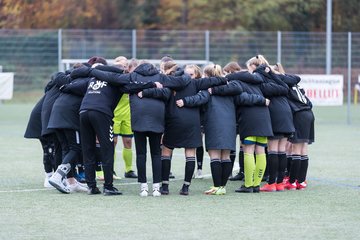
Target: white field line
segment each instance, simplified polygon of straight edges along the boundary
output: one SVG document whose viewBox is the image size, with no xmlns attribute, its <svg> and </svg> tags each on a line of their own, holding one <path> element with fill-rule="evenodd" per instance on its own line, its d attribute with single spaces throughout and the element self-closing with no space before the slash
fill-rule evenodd
<svg viewBox="0 0 360 240">
<path fill-rule="evenodd" d="M 32 192 L 47 191 L 52 190 L 56 190 L 53 188 L 42 188 L 38 189 L 25 189 L 7 190 L 0 190 L 0 194 L 3 193 L 15 193 Z M 137 185 L 140 183 L 136 182 L 128 182 L 126 183 L 118 183 L 120 184 L 114 183 L 115 186 L 124 186 L 133 185 Z M 177 179 L 172 179 L 170 180 L 171 182 L 176 181 L 183 181 L 183 178 L 175 178 Z M 204 177 L 202 178 L 210 178 L 211 176 L 211 174 L 207 174 L 202 176 Z M 102 182 L 101 180 L 100 182 Z M 148 183 L 150 183 L 149 181 Z"/>
</svg>

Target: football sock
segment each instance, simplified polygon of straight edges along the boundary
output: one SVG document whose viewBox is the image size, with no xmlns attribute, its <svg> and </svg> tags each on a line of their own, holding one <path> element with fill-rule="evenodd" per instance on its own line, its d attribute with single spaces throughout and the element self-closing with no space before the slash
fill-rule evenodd
<svg viewBox="0 0 360 240">
<path fill-rule="evenodd" d="M 195 166 L 195 157 L 186 157 L 185 171 L 185 175 L 184 180 L 185 182 L 190 183 L 193 175 L 194 174 Z"/>
<path fill-rule="evenodd" d="M 168 183 L 169 181 L 169 177 L 171 165 L 171 157 L 166 156 L 162 156 L 161 158 L 162 170 L 162 179 L 163 183 L 164 181 Z"/>
<path fill-rule="evenodd" d="M 250 153 L 244 153 L 244 164 L 245 172 L 244 170 L 245 180 L 245 187 L 250 187 L 254 185 L 254 177 L 255 165 L 255 161 L 254 154 Z"/>
<path fill-rule="evenodd" d="M 287 178 L 288 177 L 290 173 L 292 160 L 292 155 L 287 155 L 287 161 L 286 174 Z"/>
<path fill-rule="evenodd" d="M 213 179 L 214 187 L 219 187 L 221 186 L 222 168 L 220 159 L 211 159 L 210 165 L 212 177 Z"/>
<path fill-rule="evenodd" d="M 230 159 L 226 159 L 221 161 L 222 173 L 222 177 L 221 186 L 226 186 L 228 179 L 232 171 L 232 163 Z"/>
<path fill-rule="evenodd" d="M 278 155 L 278 162 L 279 160 L 278 168 L 277 183 L 282 183 L 285 175 L 285 171 L 287 164 L 287 160 L 286 153 L 284 152 L 279 152 Z"/>
<path fill-rule="evenodd" d="M 132 170 L 132 149 L 124 148 L 123 149 L 122 153 L 125 165 L 125 172 L 128 172 Z"/>
<path fill-rule="evenodd" d="M 203 146 L 201 146 L 197 148 L 196 151 L 197 168 L 198 169 L 202 169 L 203 162 L 204 150 Z"/>
<path fill-rule="evenodd" d="M 308 161 L 309 159 L 307 155 L 302 155 L 301 158 L 300 162 L 301 162 L 299 174 L 298 181 L 300 183 L 304 182 L 306 179 L 307 172 L 308 168 Z"/>
<path fill-rule="evenodd" d="M 239 156 L 239 172 L 244 172 L 244 152 L 242 148 L 243 147 L 240 147 Z"/>
<path fill-rule="evenodd" d="M 254 176 L 254 181 L 253 186 L 259 186 L 262 180 L 266 167 L 266 155 L 265 153 L 263 154 L 257 154 L 256 157 L 255 171 Z"/>
<path fill-rule="evenodd" d="M 267 165 L 269 168 L 269 179 L 268 183 L 271 184 L 275 183 L 276 182 L 278 167 L 279 164 L 278 159 L 278 154 L 275 152 L 269 152 L 268 154 L 268 158 Z"/>
<path fill-rule="evenodd" d="M 301 162 L 300 163 L 301 157 L 300 155 L 293 154 L 295 155 L 292 155 L 292 160 L 290 172 L 289 181 L 290 183 L 294 183 L 297 179 L 299 174 Z"/>
</svg>

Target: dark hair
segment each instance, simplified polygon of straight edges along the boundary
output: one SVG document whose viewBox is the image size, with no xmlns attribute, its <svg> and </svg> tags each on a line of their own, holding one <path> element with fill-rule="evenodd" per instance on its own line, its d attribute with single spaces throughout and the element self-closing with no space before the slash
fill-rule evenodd
<svg viewBox="0 0 360 240">
<path fill-rule="evenodd" d="M 107 62 L 104 58 L 96 56 L 91 57 L 88 61 L 88 63 L 92 65 L 96 63 L 100 63 L 104 65 L 107 65 Z"/>
</svg>

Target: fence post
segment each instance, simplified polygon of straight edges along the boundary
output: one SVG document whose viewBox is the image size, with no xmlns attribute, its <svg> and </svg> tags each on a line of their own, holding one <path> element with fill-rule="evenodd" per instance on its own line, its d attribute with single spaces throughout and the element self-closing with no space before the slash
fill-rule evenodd
<svg viewBox="0 0 360 240">
<path fill-rule="evenodd" d="M 282 48 L 281 44 L 282 40 L 282 36 L 281 31 L 277 31 L 277 62 L 280 63 L 281 63 L 281 50 Z"/>
<path fill-rule="evenodd" d="M 352 38 L 351 32 L 348 32 L 348 75 L 347 73 L 348 77 L 347 94 L 348 92 L 347 101 L 347 124 L 350 125 L 351 123 L 350 115 L 351 99 L 351 65 L 352 63 L 351 58 Z"/>
<path fill-rule="evenodd" d="M 332 0 L 327 0 L 327 7 L 326 26 L 326 73 L 327 75 L 331 74 L 332 56 Z"/>
<path fill-rule="evenodd" d="M 59 72 L 60 72 L 64 71 L 63 66 L 61 61 L 62 59 L 62 29 L 58 29 L 58 68 Z"/>
<path fill-rule="evenodd" d="M 132 58 L 136 58 L 136 54 L 137 50 L 136 47 L 137 43 L 136 34 L 136 29 L 133 29 L 132 32 Z"/>
<path fill-rule="evenodd" d="M 209 30 L 206 30 L 205 33 L 205 59 L 208 63 L 210 60 L 210 34 Z"/>
</svg>

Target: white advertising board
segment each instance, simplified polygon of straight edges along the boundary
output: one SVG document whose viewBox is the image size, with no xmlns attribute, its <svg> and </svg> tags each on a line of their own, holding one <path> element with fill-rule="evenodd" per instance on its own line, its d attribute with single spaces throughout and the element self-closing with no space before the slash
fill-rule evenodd
<svg viewBox="0 0 360 240">
<path fill-rule="evenodd" d="M 343 105 L 343 75 L 298 75 L 301 77 L 301 81 L 299 84 L 300 87 L 304 88 L 306 96 L 311 100 L 314 106 L 336 106 Z"/>
<path fill-rule="evenodd" d="M 14 73 L 0 73 L 0 100 L 8 100 L 12 98 L 13 94 L 13 87 L 14 77 Z"/>
</svg>

